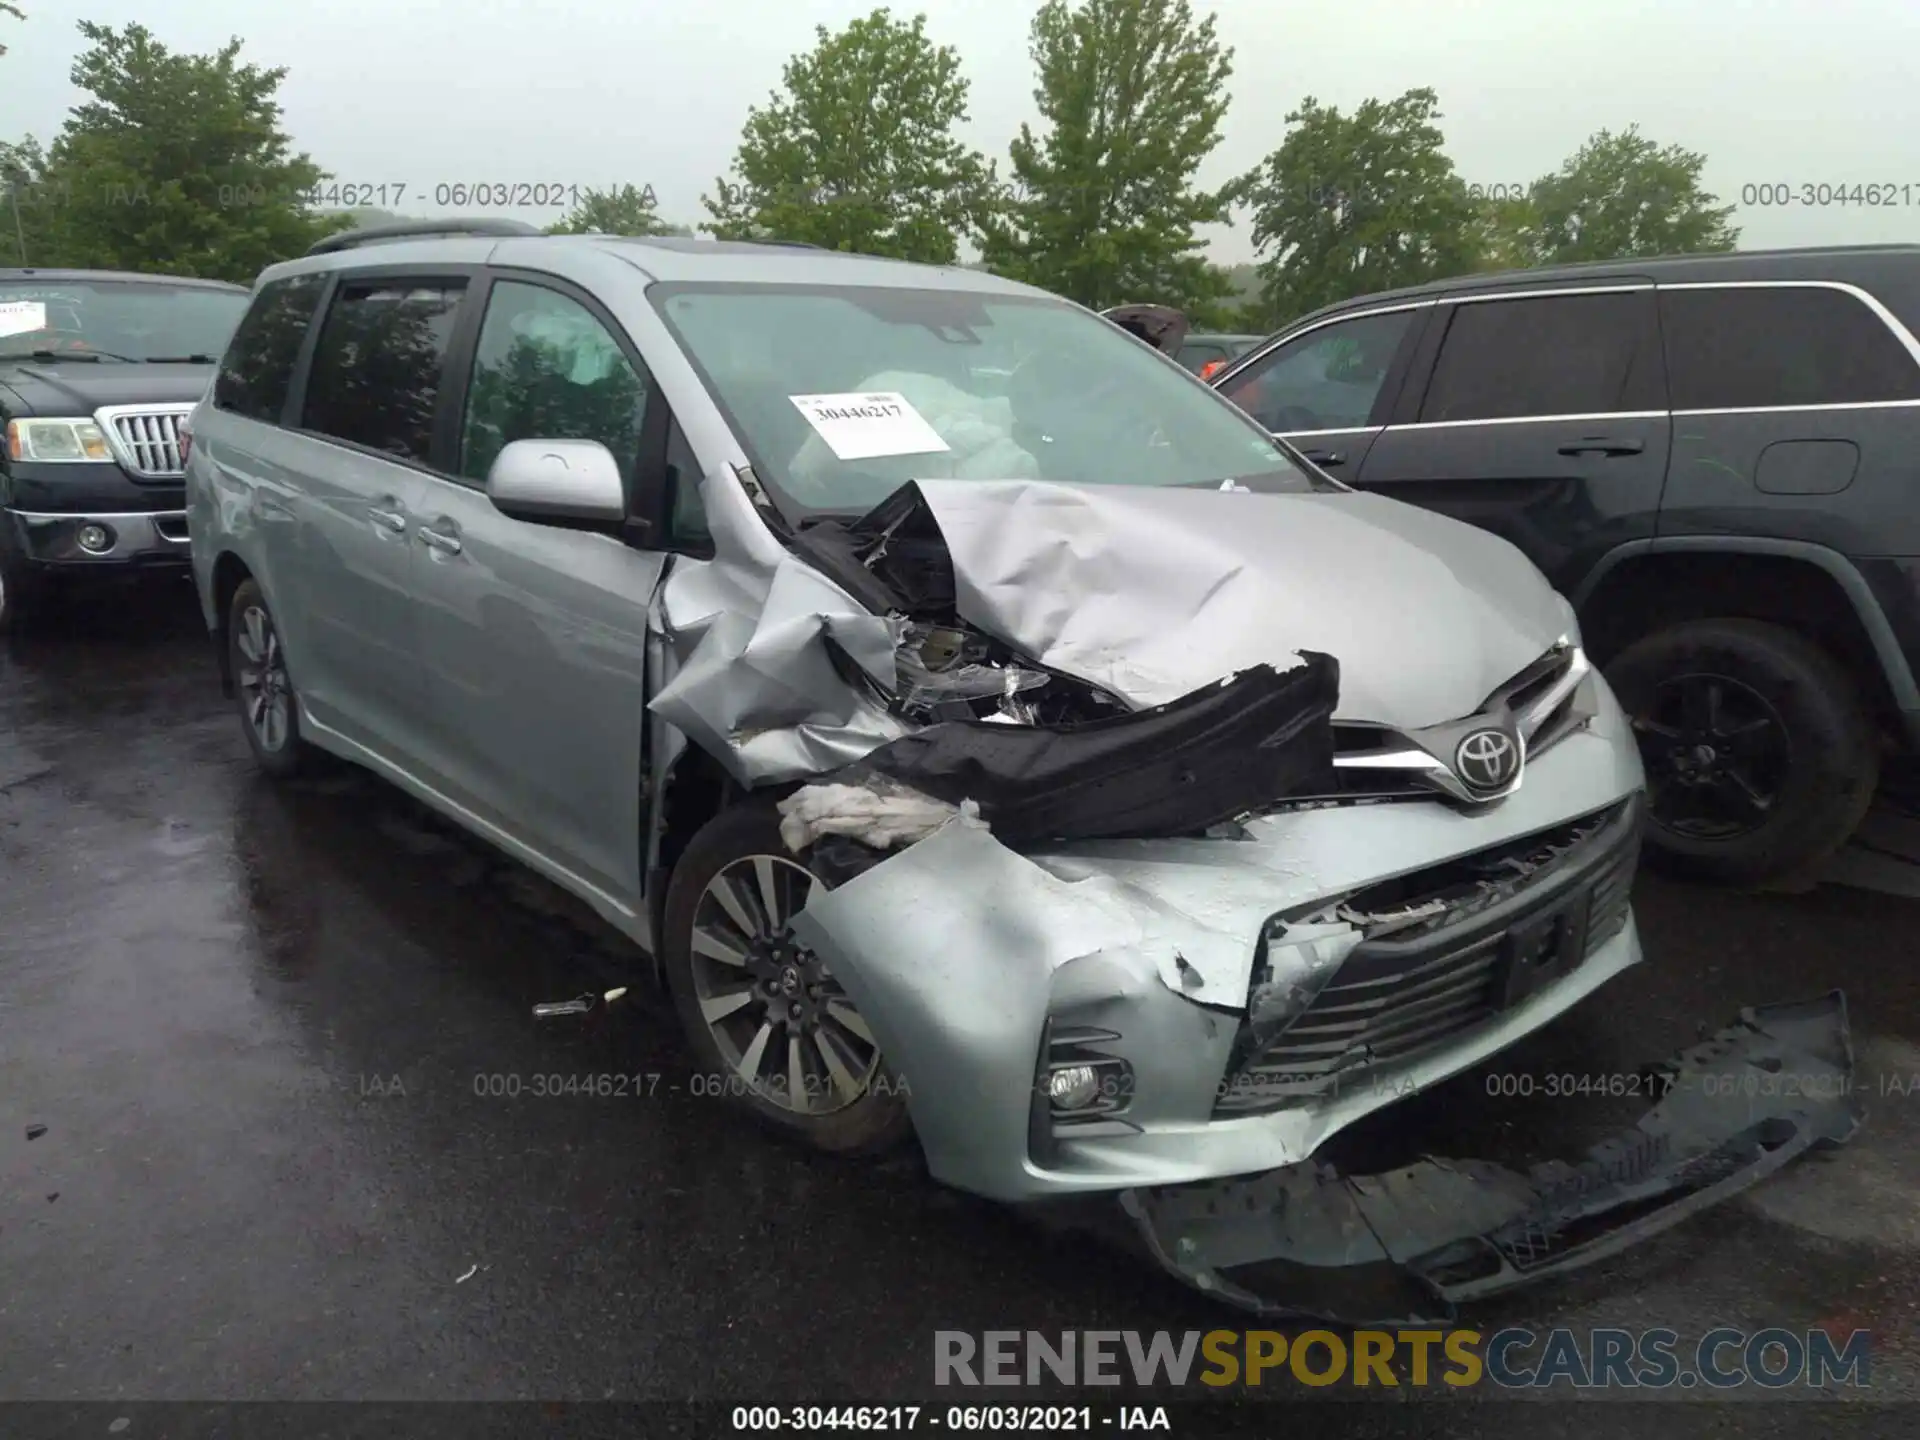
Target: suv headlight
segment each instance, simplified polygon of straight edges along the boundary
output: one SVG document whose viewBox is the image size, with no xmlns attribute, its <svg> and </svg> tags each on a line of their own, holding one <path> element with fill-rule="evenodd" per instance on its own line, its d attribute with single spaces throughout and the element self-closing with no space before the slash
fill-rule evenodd
<svg viewBox="0 0 1920 1440">
<path fill-rule="evenodd" d="M 8 455 L 15 461 L 91 463 L 114 460 L 113 453 L 101 428 L 91 418 L 28 418 L 8 421 L 6 432 Z"/>
</svg>

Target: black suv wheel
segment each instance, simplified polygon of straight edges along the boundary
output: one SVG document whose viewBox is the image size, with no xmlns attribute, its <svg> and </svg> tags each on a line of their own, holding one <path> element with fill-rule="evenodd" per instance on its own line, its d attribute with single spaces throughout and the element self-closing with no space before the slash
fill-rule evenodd
<svg viewBox="0 0 1920 1440">
<path fill-rule="evenodd" d="M 1605 668 L 1607 677 L 1634 726 L 1649 779 L 1648 859 L 1671 873 L 1724 883 L 1758 885 L 1796 877 L 1829 856 L 1848 840 L 1872 801 L 1879 774 L 1879 739 L 1856 682 L 1838 662 L 1804 637 L 1776 625 L 1741 619 L 1709 619 L 1662 629 L 1629 646 Z"/>
</svg>

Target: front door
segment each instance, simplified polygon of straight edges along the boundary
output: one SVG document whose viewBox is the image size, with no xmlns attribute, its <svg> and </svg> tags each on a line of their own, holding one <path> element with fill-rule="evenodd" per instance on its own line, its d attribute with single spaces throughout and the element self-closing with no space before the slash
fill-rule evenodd
<svg viewBox="0 0 1920 1440">
<path fill-rule="evenodd" d="M 419 651 L 435 735 L 434 767 L 454 798 L 489 823 L 630 909 L 638 894 L 647 609 L 666 559 L 608 535 L 515 520 L 494 509 L 483 490 L 488 469 L 507 442 L 524 439 L 590 439 L 605 443 L 620 463 L 631 494 L 641 453 L 650 386 L 639 356 L 591 301 L 557 282 L 496 277 L 488 287 L 449 465 L 423 495 L 413 565 Z"/>
<path fill-rule="evenodd" d="M 1221 382 L 1221 392 L 1270 431 L 1288 441 L 1328 473 L 1350 483 L 1359 474 L 1408 353 L 1430 306 L 1406 305 L 1319 322 L 1280 343 Z"/>
<path fill-rule="evenodd" d="M 1437 354 L 1426 374 L 1412 375 L 1390 425 L 1377 436 L 1352 483 L 1481 526 L 1516 544 L 1563 593 L 1573 588 L 1603 554 L 1621 542 L 1652 537 L 1667 472 L 1671 430 L 1653 288 L 1639 284 L 1569 293 L 1453 297 L 1439 305 L 1432 324 L 1439 329 Z M 1431 336 L 1421 351 L 1434 354 Z"/>
</svg>

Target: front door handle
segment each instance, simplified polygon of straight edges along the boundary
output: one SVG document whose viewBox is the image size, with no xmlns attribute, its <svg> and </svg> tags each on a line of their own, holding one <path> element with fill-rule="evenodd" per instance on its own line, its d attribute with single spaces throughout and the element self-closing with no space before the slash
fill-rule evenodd
<svg viewBox="0 0 1920 1440">
<path fill-rule="evenodd" d="M 1642 454 L 1645 448 L 1644 442 L 1636 439 L 1604 437 L 1589 437 L 1558 446 L 1559 455 L 1575 457 L 1589 455 L 1616 457 Z"/>
<path fill-rule="evenodd" d="M 407 521 L 404 512 L 397 508 L 387 508 L 397 506 L 397 502 L 388 497 L 378 505 L 369 508 L 367 516 L 383 528 L 397 534 L 405 532 Z"/>
<path fill-rule="evenodd" d="M 1308 460 L 1324 468 L 1342 465 L 1345 459 L 1344 454 L 1337 451 L 1322 449 L 1303 449 L 1300 453 Z"/>
<path fill-rule="evenodd" d="M 443 554 L 454 555 L 461 553 L 463 546 L 457 534 L 431 528 L 422 528 L 417 532 L 421 541 L 431 548 Z"/>
</svg>

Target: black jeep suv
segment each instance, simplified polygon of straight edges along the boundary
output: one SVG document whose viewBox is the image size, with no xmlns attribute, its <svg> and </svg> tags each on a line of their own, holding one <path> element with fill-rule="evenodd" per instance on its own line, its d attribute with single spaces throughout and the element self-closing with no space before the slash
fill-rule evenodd
<svg viewBox="0 0 1920 1440">
<path fill-rule="evenodd" d="M 206 389 L 249 299 L 246 288 L 215 281 L 80 270 L 0 269 L 0 420 L 6 437 L 0 455 L 0 627 L 17 624 L 42 605 L 58 582 L 137 567 L 166 566 L 188 574 L 189 552 L 185 515 L 182 423 Z"/>
<path fill-rule="evenodd" d="M 1638 730 L 1649 775 L 1651 856 L 1693 876 L 1747 884 L 1800 881 L 1849 837 L 1872 798 L 1884 753 L 1920 749 L 1920 246 L 1901 245 L 1694 256 L 1471 276 L 1342 302 L 1299 319 L 1214 377 L 1211 383 L 1337 479 L 1482 525 L 1516 543 L 1577 606 L 1588 650 L 1601 664 Z"/>
</svg>

